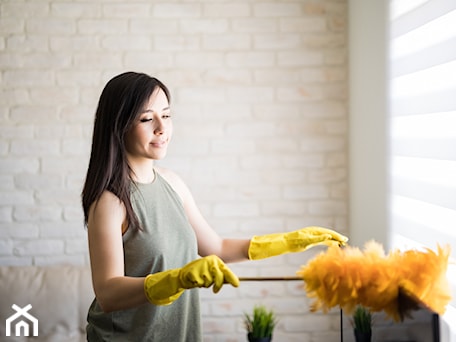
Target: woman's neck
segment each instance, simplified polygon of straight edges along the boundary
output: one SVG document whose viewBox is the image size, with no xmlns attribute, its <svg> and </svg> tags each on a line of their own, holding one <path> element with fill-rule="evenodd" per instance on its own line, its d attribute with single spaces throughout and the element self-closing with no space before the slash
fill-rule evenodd
<svg viewBox="0 0 456 342">
<path fill-rule="evenodd" d="M 135 182 L 142 183 L 150 183 L 154 181 L 155 177 L 155 175 L 153 171 L 154 161 L 150 159 L 146 159 L 148 160 L 143 160 L 140 162 L 138 161 L 130 162 L 130 166 L 132 171 L 132 178 Z"/>
</svg>

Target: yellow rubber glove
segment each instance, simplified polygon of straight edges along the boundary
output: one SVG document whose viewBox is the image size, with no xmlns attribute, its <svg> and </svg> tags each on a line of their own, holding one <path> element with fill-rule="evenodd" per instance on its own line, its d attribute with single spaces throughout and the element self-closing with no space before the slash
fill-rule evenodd
<svg viewBox="0 0 456 342">
<path fill-rule="evenodd" d="M 299 230 L 287 233 L 279 233 L 260 236 L 254 236 L 251 240 L 248 251 L 250 260 L 256 260 L 292 252 L 300 252 L 317 245 L 337 245 L 341 246 L 345 245 L 348 240 L 348 238 L 330 229 L 312 226 L 313 227 L 306 227 Z"/>
<path fill-rule="evenodd" d="M 230 284 L 236 287 L 239 287 L 239 278 L 225 265 L 221 259 L 214 255 L 211 255 L 191 262 L 182 268 L 169 270 L 148 275 L 144 282 L 144 289 L 147 299 L 152 303 L 156 305 L 168 305 L 180 297 L 184 290 L 199 287 L 203 287 L 207 288 L 213 285 L 213 292 L 218 293 L 224 284 Z"/>
</svg>

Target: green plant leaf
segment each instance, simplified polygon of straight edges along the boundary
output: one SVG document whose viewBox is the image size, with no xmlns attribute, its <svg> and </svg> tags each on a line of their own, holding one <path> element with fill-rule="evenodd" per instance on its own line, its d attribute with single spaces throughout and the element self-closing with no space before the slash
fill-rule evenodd
<svg viewBox="0 0 456 342">
<path fill-rule="evenodd" d="M 244 321 L 247 331 L 252 334 L 253 337 L 268 337 L 272 336 L 273 331 L 277 322 L 277 319 L 273 310 L 269 310 L 265 307 L 261 305 L 258 305 L 253 307 L 253 316 L 246 313 L 244 315 Z"/>
<path fill-rule="evenodd" d="M 361 332 L 371 332 L 372 326 L 372 315 L 370 311 L 366 308 L 360 305 L 358 306 L 357 306 L 353 314 L 353 317 L 354 329 Z"/>
</svg>

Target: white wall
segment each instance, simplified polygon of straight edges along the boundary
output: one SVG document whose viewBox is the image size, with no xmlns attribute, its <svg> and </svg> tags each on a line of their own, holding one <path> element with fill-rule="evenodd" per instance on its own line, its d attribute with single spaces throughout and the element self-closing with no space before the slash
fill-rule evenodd
<svg viewBox="0 0 456 342">
<path fill-rule="evenodd" d="M 366 0 L 349 0 L 349 7 L 349 91 L 349 136 L 350 210 L 349 221 L 351 244 L 362 247 L 366 241 L 373 239 L 387 246 L 388 241 L 387 186 L 387 119 L 388 115 L 387 98 L 387 5 L 388 1 Z"/>
<path fill-rule="evenodd" d="M 121 1 L 1 0 L 0 5 L 0 77 L 2 88 L 0 104 L 0 265 L 87 264 L 87 245 L 79 196 L 87 167 L 93 117 L 99 94 L 107 79 L 126 70 L 142 71 L 159 77 L 170 87 L 173 94 L 175 137 L 164 165 L 172 167 L 187 181 L 208 220 L 221 235 L 234 237 L 295 229 L 307 225 L 325 225 L 348 234 L 347 0 L 286 1 L 249 0 L 245 1 Z M 243 339 L 242 313 L 259 302 L 275 308 L 281 320 L 275 337 L 276 341 L 339 341 L 338 314 L 310 314 L 301 282 L 283 283 L 244 283 L 239 289 L 225 288 L 217 295 L 203 290 L 203 318 L 206 341 L 230 341 Z M 313 252 L 233 266 L 238 275 L 293 275 Z"/>
</svg>

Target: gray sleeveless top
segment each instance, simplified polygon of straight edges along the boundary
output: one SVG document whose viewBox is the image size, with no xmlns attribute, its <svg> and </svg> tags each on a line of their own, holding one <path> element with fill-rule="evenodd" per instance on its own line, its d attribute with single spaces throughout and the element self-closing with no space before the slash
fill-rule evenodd
<svg viewBox="0 0 456 342">
<path fill-rule="evenodd" d="M 128 229 L 123 238 L 125 276 L 143 277 L 149 274 L 181 267 L 198 257 L 196 237 L 186 217 L 182 203 L 178 195 L 155 170 L 155 180 L 149 184 L 132 184 L 131 202 L 142 226 L 142 230 Z M 136 342 L 141 341 L 170 342 L 198 342 L 202 340 L 201 334 L 200 309 L 198 289 L 194 289 L 185 291 L 175 302 L 166 306 L 157 306 L 148 303 L 136 308 L 108 313 L 103 312 L 95 299 L 89 309 L 88 315 L 87 336 L 87 341 L 127 341 Z"/>
</svg>

